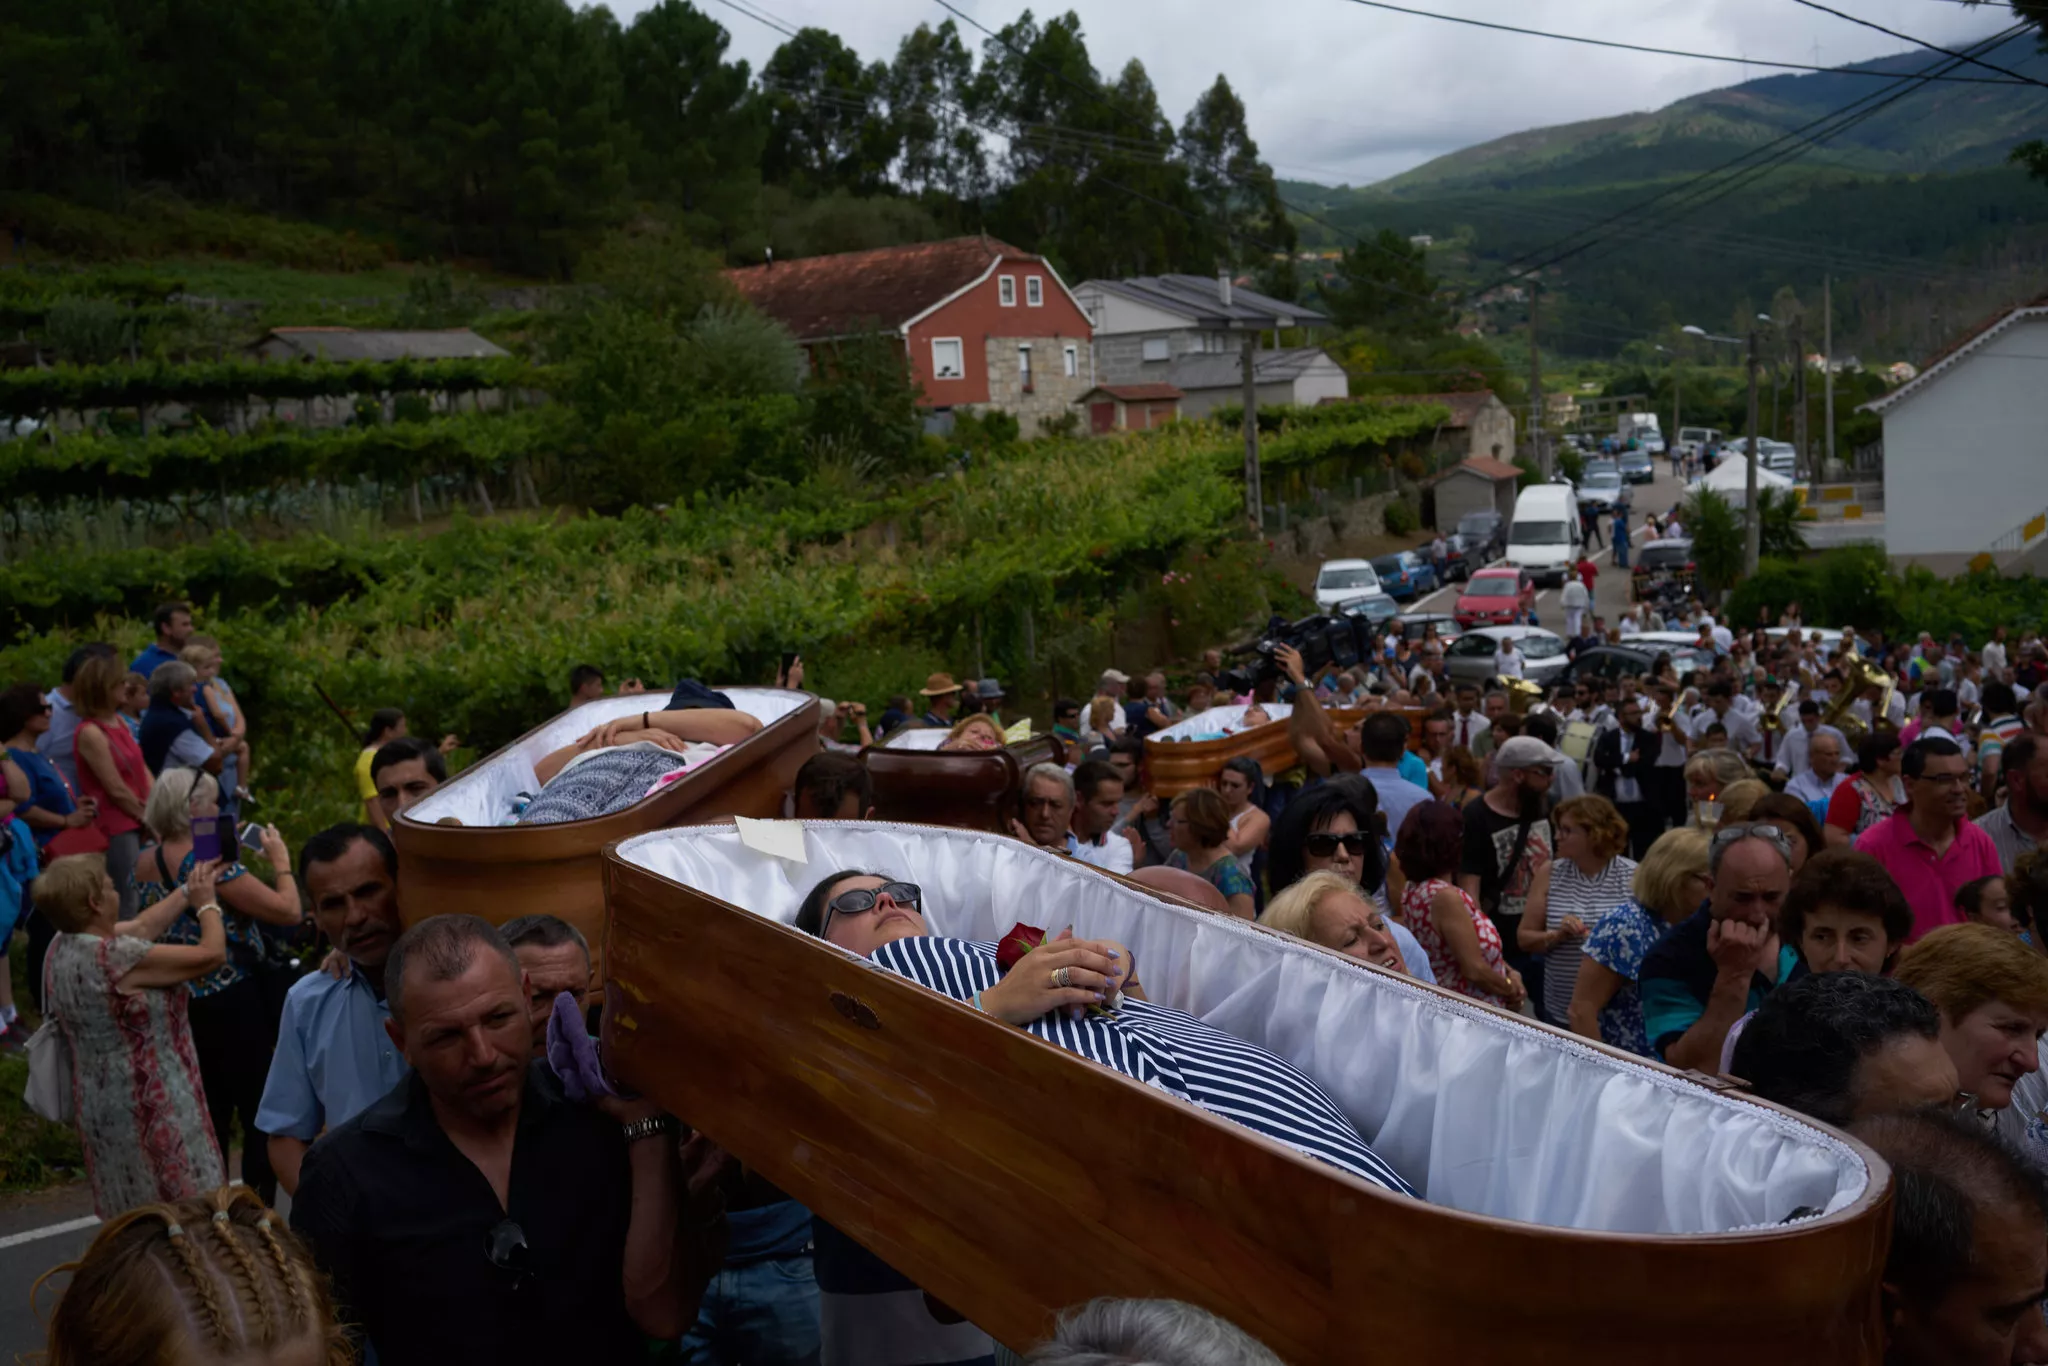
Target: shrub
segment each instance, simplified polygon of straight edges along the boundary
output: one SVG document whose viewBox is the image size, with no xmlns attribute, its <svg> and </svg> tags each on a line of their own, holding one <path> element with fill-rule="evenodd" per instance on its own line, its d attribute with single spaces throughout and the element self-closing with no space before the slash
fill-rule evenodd
<svg viewBox="0 0 2048 1366">
<path fill-rule="evenodd" d="M 1419 528 L 1419 516 L 1415 507 L 1404 498 L 1395 498 L 1386 505 L 1384 516 L 1385 531 L 1391 535 L 1409 535 Z"/>
</svg>

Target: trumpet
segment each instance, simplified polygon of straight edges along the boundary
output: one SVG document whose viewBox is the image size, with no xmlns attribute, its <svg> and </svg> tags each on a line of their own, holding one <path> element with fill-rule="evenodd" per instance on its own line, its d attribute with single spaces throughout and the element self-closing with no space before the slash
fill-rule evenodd
<svg viewBox="0 0 2048 1366">
<path fill-rule="evenodd" d="M 1759 720 L 1759 728 L 1767 732 L 1781 733 L 1786 729 L 1785 713 L 1792 700 L 1793 694 L 1791 689 L 1787 688 L 1781 691 L 1780 699 Z"/>
<path fill-rule="evenodd" d="M 1872 726 L 1852 711 L 1853 703 L 1866 689 L 1875 687 L 1881 690 L 1873 709 L 1873 721 L 1884 718 L 1897 682 L 1892 676 L 1874 667 L 1856 651 L 1845 651 L 1839 667 L 1843 678 L 1842 686 L 1822 716 L 1821 724 L 1835 726 L 1848 740 L 1851 747 L 1859 745 L 1871 732 Z"/>
</svg>

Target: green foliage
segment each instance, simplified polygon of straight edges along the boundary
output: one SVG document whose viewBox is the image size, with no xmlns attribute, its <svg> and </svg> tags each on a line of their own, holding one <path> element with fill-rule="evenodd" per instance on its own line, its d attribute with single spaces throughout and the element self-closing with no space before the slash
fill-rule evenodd
<svg viewBox="0 0 2048 1366">
<path fill-rule="evenodd" d="M 44 330 L 51 347 L 61 361 L 84 365 L 102 365 L 118 359 L 135 338 L 134 316 L 118 302 L 105 298 L 71 297 L 56 301 L 44 317 Z"/>
<path fill-rule="evenodd" d="M 84 1171 L 84 1156 L 73 1127 L 49 1123 L 30 1111 L 21 1097 L 28 1083 L 28 1065 L 24 1053 L 0 1053 L 0 1191 L 30 1191 L 44 1188 L 58 1181 L 78 1178 Z"/>
<path fill-rule="evenodd" d="M 1682 520 L 1687 534 L 1693 543 L 1693 558 L 1699 577 L 1711 592 L 1734 586 L 1742 571 L 1745 554 L 1745 530 L 1741 511 L 1717 490 L 1703 488 L 1692 491 L 1686 498 Z"/>
<path fill-rule="evenodd" d="M 172 195 L 129 196 L 118 209 L 98 207 L 75 198 L 12 191 L 0 194 L 0 219 L 20 223 L 31 246 L 73 261 L 133 261 L 191 254 L 206 254 L 297 268 L 337 271 L 371 270 L 387 261 L 387 247 L 348 232 L 237 209 L 192 204 Z M 0 154 L 5 152 L 5 131 L 0 131 Z"/>
<path fill-rule="evenodd" d="M 1527 455 L 1517 454 L 1511 463 L 1521 472 L 1516 483 L 1518 491 L 1544 482 L 1541 471 L 1533 459 Z"/>
<path fill-rule="evenodd" d="M 1760 510 L 1759 540 L 1760 556 L 1788 559 L 1802 555 L 1807 548 L 1801 521 L 1802 505 L 1795 489 L 1759 489 L 1758 505 Z"/>
<path fill-rule="evenodd" d="M 1384 406 L 1348 405 L 1333 408 L 1351 413 L 1350 422 L 1318 421 L 1284 432 L 1260 445 L 1261 468 L 1281 468 L 1309 464 L 1334 456 L 1381 452 L 1391 443 L 1427 434 L 1450 415 L 1441 405 L 1417 404 L 1392 404 Z M 1233 447 L 1226 447 L 1218 456 L 1223 467 L 1240 467 L 1243 455 Z"/>
<path fill-rule="evenodd" d="M 472 281 L 457 276 L 444 264 L 415 275 L 409 280 L 405 299 L 393 320 L 399 328 L 436 329 L 463 326 L 485 311 L 485 297 Z"/>
<path fill-rule="evenodd" d="M 1384 516 L 1384 526 L 1388 534 L 1398 536 L 1411 534 L 1420 526 L 1418 510 L 1404 498 L 1395 498 L 1386 505 Z"/>
<path fill-rule="evenodd" d="M 1345 248 L 1334 280 L 1325 282 L 1321 290 L 1330 312 L 1341 328 L 1363 328 L 1390 338 L 1417 339 L 1442 335 L 1454 318 L 1449 307 L 1437 297 L 1439 284 L 1427 267 L 1426 252 L 1390 229 L 1382 228 L 1377 234 Z"/>
<path fill-rule="evenodd" d="M 1560 444 L 1555 448 L 1555 456 L 1558 469 L 1576 485 L 1583 479 L 1585 459 L 1575 448 Z"/>
<path fill-rule="evenodd" d="M 128 364 L 71 364 L 42 369 L 0 370 L 0 413 L 40 416 L 62 411 L 177 404 L 192 407 L 414 392 L 457 394 L 544 386 L 548 381 L 528 363 L 510 358 L 475 359 L 268 363 L 240 360 L 174 363 L 157 361 Z"/>
<path fill-rule="evenodd" d="M 920 452 L 921 417 L 917 405 L 918 391 L 910 374 L 907 358 L 891 336 L 869 335 L 836 342 L 813 352 L 816 367 L 805 394 L 812 410 L 811 429 L 816 435 L 834 437 L 860 446 L 892 472 L 910 468 Z"/>
</svg>

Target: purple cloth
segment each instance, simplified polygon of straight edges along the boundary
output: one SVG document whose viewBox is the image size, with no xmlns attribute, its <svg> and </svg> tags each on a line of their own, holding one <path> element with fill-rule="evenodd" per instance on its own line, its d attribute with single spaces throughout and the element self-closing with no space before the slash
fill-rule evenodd
<svg viewBox="0 0 2048 1366">
<path fill-rule="evenodd" d="M 621 1097 L 625 1095 L 606 1074 L 595 1039 L 590 1037 L 584 1025 L 581 1004 L 574 993 L 564 992 L 557 996 L 547 1030 L 546 1055 L 548 1063 L 562 1083 L 566 1097 L 575 1103 L 586 1104 L 603 1097 Z"/>
</svg>

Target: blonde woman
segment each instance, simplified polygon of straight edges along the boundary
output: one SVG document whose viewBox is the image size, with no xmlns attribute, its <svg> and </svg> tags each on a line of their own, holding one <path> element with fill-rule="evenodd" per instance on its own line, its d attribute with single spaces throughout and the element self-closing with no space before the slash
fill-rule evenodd
<svg viewBox="0 0 2048 1366">
<path fill-rule="evenodd" d="M 1606 915 L 1585 941 L 1568 1007 L 1571 1031 L 1645 1057 L 1655 1057 L 1646 1033 L 1638 985 L 1642 959 L 1669 928 L 1696 912 L 1707 898 L 1709 835 L 1695 826 L 1667 830 L 1651 846 L 1633 873 L 1631 897 Z"/>
<path fill-rule="evenodd" d="M 1328 870 L 1310 873 L 1274 897 L 1258 923 L 1294 935 L 1337 952 L 1395 972 L 1406 973 L 1403 956 L 1384 916 L 1352 878 Z"/>
<path fill-rule="evenodd" d="M 964 719 L 955 725 L 938 748 L 943 751 L 988 751 L 1002 748 L 1005 743 L 1004 733 L 996 721 L 986 714 L 975 714 Z"/>
<path fill-rule="evenodd" d="M 219 968 L 226 958 L 226 938 L 221 909 L 213 898 L 216 864 L 194 867 L 178 905 L 192 904 L 203 934 L 196 946 L 151 943 L 164 911 L 158 907 L 133 921 L 119 921 L 120 902 L 101 854 L 81 854 L 56 859 L 33 885 L 34 904 L 58 931 L 45 961 L 46 1000 L 72 1050 L 75 1120 L 100 1217 L 110 1219 L 139 1204 L 186 1198 L 223 1185 L 222 1159 L 208 1115 L 187 1015 L 187 983 Z"/>
<path fill-rule="evenodd" d="M 1605 797 L 1584 794 L 1559 803 L 1551 815 L 1554 834 L 1553 857 L 1538 870 L 1516 933 L 1522 952 L 1545 959 L 1543 1008 L 1546 1021 L 1562 1026 L 1567 1021 L 1584 941 L 1608 914 L 1627 901 L 1637 864 L 1625 856 L 1629 833 L 1626 821 Z"/>
<path fill-rule="evenodd" d="M 183 1362 L 297 1363 L 301 1366 L 348 1366 L 356 1356 L 339 1324 L 327 1284 L 300 1242 L 262 1200 L 245 1188 L 221 1187 L 187 1200 L 151 1203 L 129 1211 L 101 1228 L 83 1257 L 50 1273 L 70 1277 L 50 1323 L 47 1366 L 125 1366 L 129 1363 Z"/>
</svg>

